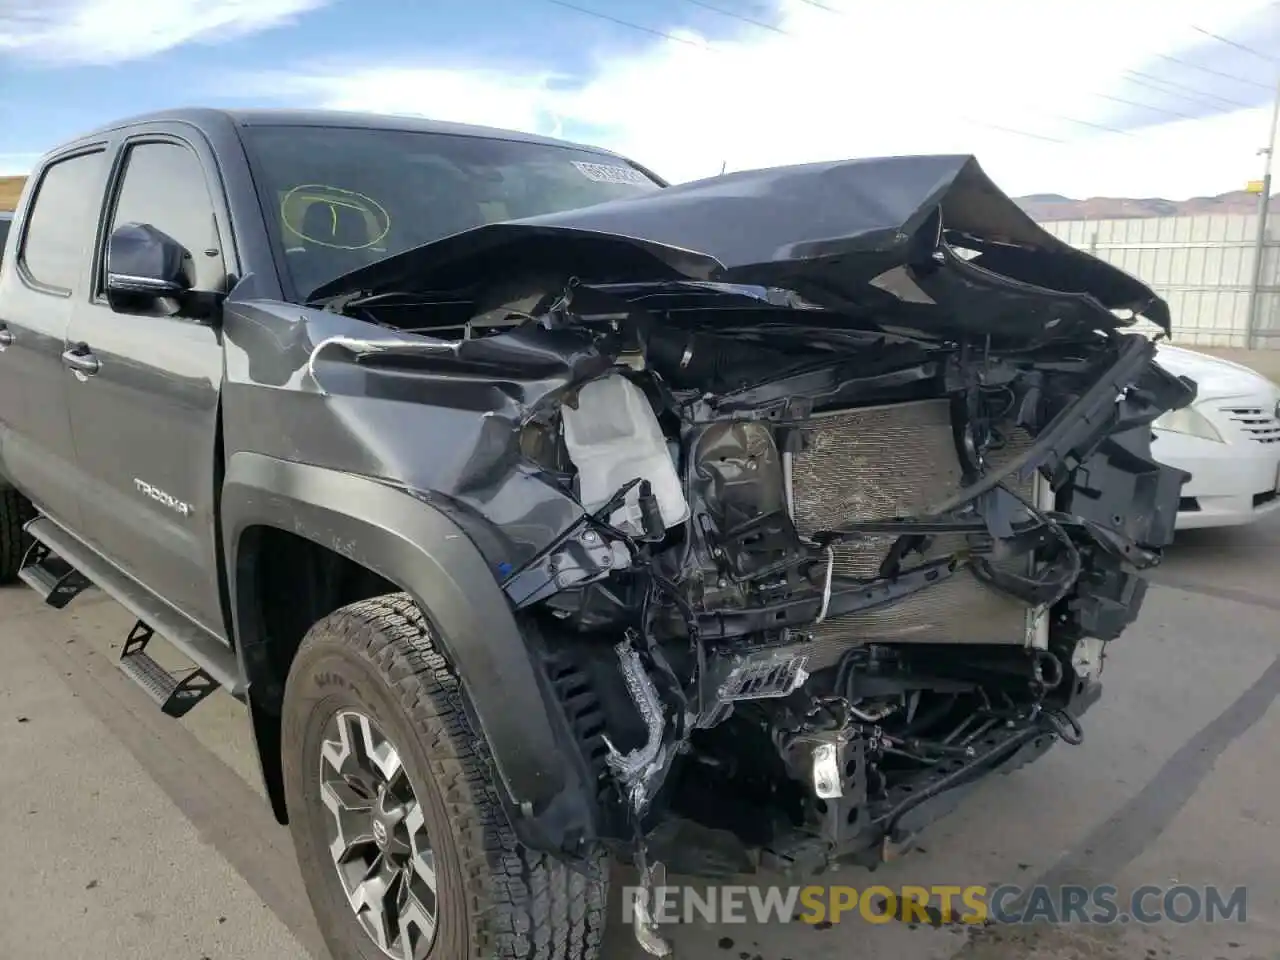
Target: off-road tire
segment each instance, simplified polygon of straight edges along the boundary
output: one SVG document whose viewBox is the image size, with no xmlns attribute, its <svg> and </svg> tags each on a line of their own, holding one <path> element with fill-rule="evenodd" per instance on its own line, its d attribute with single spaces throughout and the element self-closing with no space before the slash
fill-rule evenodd
<svg viewBox="0 0 1280 960">
<path fill-rule="evenodd" d="M 603 853 L 594 859 L 590 877 L 552 857 L 529 850 L 518 842 L 497 796 L 487 744 L 469 723 L 458 678 L 433 641 L 433 629 L 407 594 L 393 594 L 351 604 L 320 620 L 308 631 L 291 666 L 283 704 L 282 759 L 290 826 L 302 875 L 322 934 L 335 960 L 383 960 L 384 954 L 360 925 L 346 899 L 326 843 L 324 818 L 330 815 L 319 800 L 320 745 L 327 722 L 342 708 L 359 710 L 376 722 L 395 743 L 423 810 L 436 862 L 440 905 L 431 960 L 596 960 L 604 928 L 608 867 Z"/>
<path fill-rule="evenodd" d="M 35 510 L 30 501 L 17 490 L 11 487 L 0 489 L 0 584 L 9 584 L 16 580 L 24 555 L 32 540 L 23 531 L 24 525 L 35 516 Z"/>
</svg>

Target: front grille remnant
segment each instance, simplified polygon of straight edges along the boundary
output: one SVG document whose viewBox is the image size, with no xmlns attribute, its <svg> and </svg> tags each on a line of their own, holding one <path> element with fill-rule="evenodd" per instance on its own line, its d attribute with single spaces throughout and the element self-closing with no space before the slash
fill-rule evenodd
<svg viewBox="0 0 1280 960">
<path fill-rule="evenodd" d="M 791 478 L 796 526 L 803 535 L 860 521 L 886 520 L 912 515 L 958 491 L 961 485 L 961 471 L 952 436 L 948 400 L 940 399 L 854 409 L 815 417 L 805 426 L 806 448 L 791 459 Z M 831 665 L 850 644 L 870 642 L 967 643 L 1026 644 L 1028 608 L 1023 603 L 980 582 L 967 570 L 923 591 L 882 608 L 828 620 L 811 629 L 816 641 L 811 653 L 811 671 Z M 895 536 L 870 536 L 835 548 L 835 572 L 840 575 L 870 578 L 875 576 Z M 923 557 L 913 557 L 911 562 L 945 556 L 965 546 L 963 535 L 938 536 Z M 993 462 L 1007 461 L 1032 441 L 1024 431 L 987 456 Z M 1034 481 L 1007 481 L 1028 500 L 1034 498 Z M 1029 571 L 1030 559 L 1016 561 L 1023 572 Z"/>
<path fill-rule="evenodd" d="M 1280 443 L 1280 422 L 1275 415 L 1275 409 L 1249 406 L 1225 407 L 1220 409 L 1245 436 L 1257 442 L 1267 444 Z"/>
</svg>

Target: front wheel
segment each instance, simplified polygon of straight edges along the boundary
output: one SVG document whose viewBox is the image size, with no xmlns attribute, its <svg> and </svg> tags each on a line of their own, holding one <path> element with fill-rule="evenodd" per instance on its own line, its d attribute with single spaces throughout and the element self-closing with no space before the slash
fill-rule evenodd
<svg viewBox="0 0 1280 960">
<path fill-rule="evenodd" d="M 16 580 L 27 549 L 31 541 L 24 531 L 25 524 L 35 516 L 35 509 L 29 500 L 15 488 L 7 487 L 0 489 L 0 584 L 9 584 Z"/>
<path fill-rule="evenodd" d="M 603 932 L 607 865 L 599 856 L 589 877 L 519 844 L 497 796 L 483 738 L 472 729 L 464 710 L 460 682 L 433 642 L 431 628 L 409 596 L 394 594 L 346 606 L 315 624 L 305 637 L 290 670 L 284 702 L 282 757 L 291 830 L 301 870 L 321 931 L 335 960 L 523 958 L 527 960 L 595 960 Z"/>
</svg>

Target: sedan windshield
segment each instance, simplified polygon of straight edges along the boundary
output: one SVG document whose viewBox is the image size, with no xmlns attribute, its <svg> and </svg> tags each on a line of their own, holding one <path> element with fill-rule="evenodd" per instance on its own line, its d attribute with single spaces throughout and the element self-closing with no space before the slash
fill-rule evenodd
<svg viewBox="0 0 1280 960">
<path fill-rule="evenodd" d="M 399 252 L 487 223 L 568 210 L 660 189 L 660 184 L 623 160 L 589 150 L 476 136 L 380 129 L 291 126 L 251 126 L 242 131 L 281 268 L 298 299 L 345 273 Z"/>
</svg>

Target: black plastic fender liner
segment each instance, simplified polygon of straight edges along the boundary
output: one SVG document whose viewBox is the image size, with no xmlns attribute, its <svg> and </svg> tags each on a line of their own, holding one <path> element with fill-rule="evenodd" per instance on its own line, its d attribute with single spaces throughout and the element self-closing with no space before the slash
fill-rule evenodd
<svg viewBox="0 0 1280 960">
<path fill-rule="evenodd" d="M 236 559 L 241 536 L 252 526 L 266 526 L 288 531 L 334 551 L 371 570 L 409 593 L 436 629 L 444 651 L 463 682 L 477 726 L 484 733 L 517 830 L 526 844 L 544 849 L 559 847 L 567 837 L 591 835 L 589 805 L 556 737 L 527 646 L 494 574 L 470 539 L 446 516 L 407 492 L 374 479 L 240 451 L 229 458 L 222 494 L 222 521 L 239 654 L 266 639 L 253 636 L 258 626 L 240 605 L 246 590 L 237 581 Z M 252 679 L 252 666 L 242 661 L 242 667 Z M 259 735 L 260 749 L 271 745 Z"/>
</svg>

